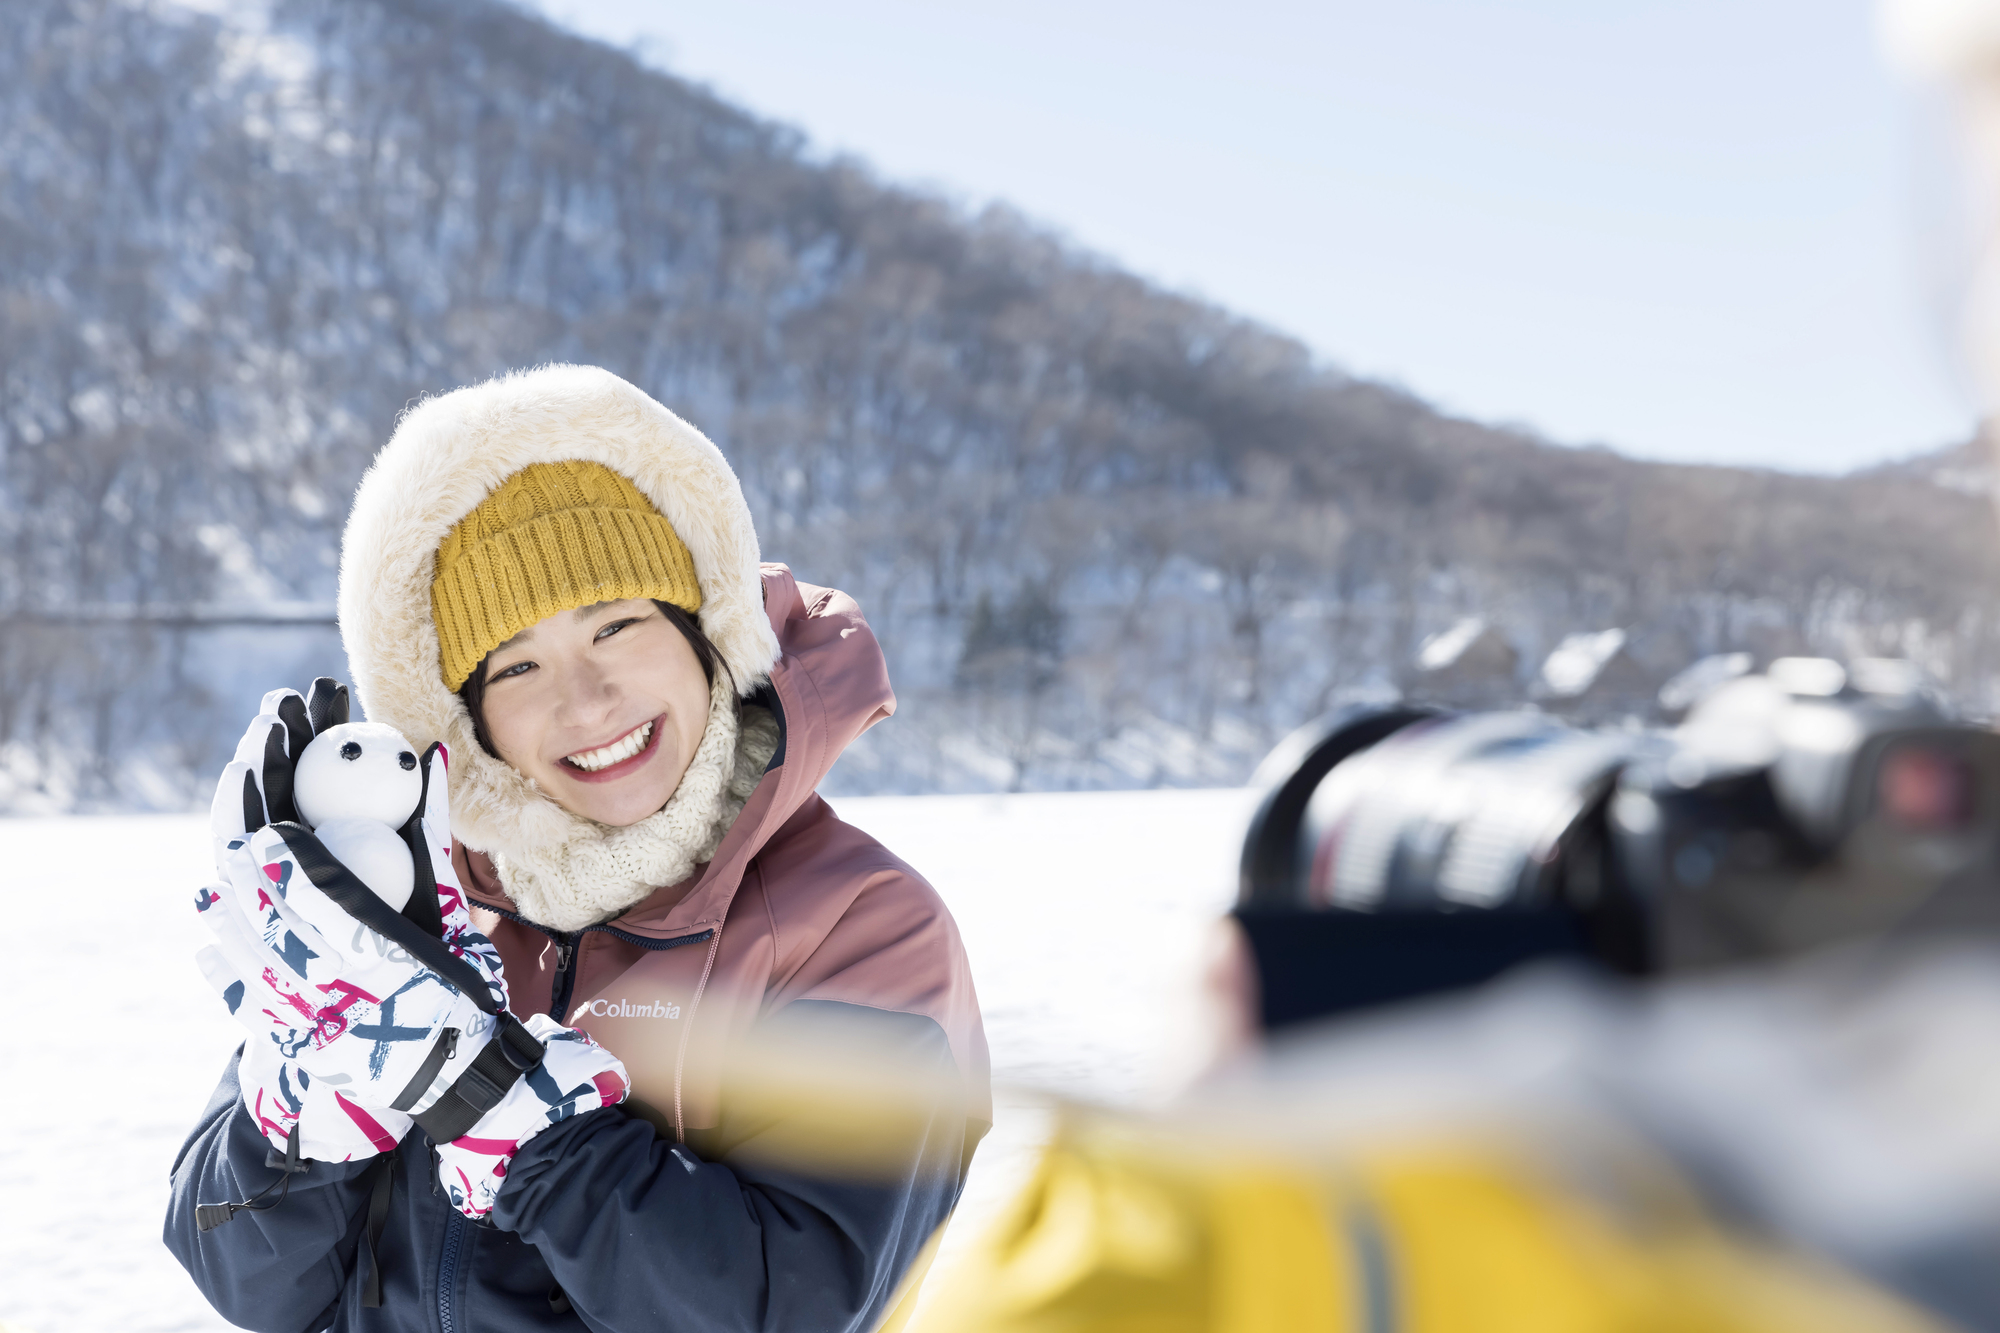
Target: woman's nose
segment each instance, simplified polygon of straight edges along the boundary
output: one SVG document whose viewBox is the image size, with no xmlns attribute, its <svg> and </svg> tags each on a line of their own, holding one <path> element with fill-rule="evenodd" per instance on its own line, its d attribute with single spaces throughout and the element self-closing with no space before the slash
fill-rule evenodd
<svg viewBox="0 0 2000 1333">
<path fill-rule="evenodd" d="M 621 696 L 614 678 L 596 664 L 586 661 L 564 675 L 562 695 L 558 705 L 558 720 L 566 725 L 588 726 L 602 720 L 616 708 Z"/>
</svg>

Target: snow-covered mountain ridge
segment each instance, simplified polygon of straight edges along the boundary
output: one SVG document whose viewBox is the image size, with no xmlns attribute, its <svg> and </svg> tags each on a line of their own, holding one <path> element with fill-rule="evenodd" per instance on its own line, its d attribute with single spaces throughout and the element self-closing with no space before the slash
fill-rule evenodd
<svg viewBox="0 0 2000 1333">
<path fill-rule="evenodd" d="M 1280 334 L 1146 284 L 999 209 L 975 216 L 813 153 L 800 135 L 495 0 L 234 0 L 198 8 L 117 0 L 17 0 L 0 46 L 0 810 L 196 802 L 262 688 L 343 669 L 335 634 L 307 623 L 206 624 L 146 609 L 327 604 L 347 500 L 366 461 L 411 399 L 519 365 L 559 358 L 602 363 L 637 382 L 717 439 L 743 476 L 769 557 L 856 594 L 888 649 L 903 708 L 835 770 L 849 792 L 1237 782 L 1276 735 L 1334 700 L 1393 693 L 1423 638 L 1472 614 L 1503 627 L 1529 670 L 1570 633 L 1627 627 L 1662 671 L 1718 649 L 1910 654 L 1979 708 L 1995 697 L 1995 523 L 1983 495 L 1893 470 L 1841 479 L 1645 464 L 1444 417 L 1410 393 L 1343 375 Z"/>
</svg>

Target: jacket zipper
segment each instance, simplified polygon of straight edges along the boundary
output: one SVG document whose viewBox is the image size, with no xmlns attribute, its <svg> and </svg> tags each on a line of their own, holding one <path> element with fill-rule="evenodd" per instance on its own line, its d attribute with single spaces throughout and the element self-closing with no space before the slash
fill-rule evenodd
<svg viewBox="0 0 2000 1333">
<path fill-rule="evenodd" d="M 569 1001 L 573 994 L 575 979 L 575 964 L 578 951 L 576 934 L 555 935 L 558 951 L 558 972 L 551 991 L 552 999 L 548 1015 L 560 1023 L 565 1023 Z"/>
<path fill-rule="evenodd" d="M 464 1232 L 468 1222 L 453 1206 L 448 1209 L 447 1224 L 438 1272 L 438 1311 L 441 1333 L 456 1333 L 455 1292 L 464 1255 Z"/>
<path fill-rule="evenodd" d="M 548 937 L 557 947 L 558 972 L 552 986 L 548 1016 L 567 1026 L 566 1010 L 573 993 L 576 977 L 576 964 L 582 935 L 592 932 L 602 932 L 648 951 L 659 952 L 690 944 L 710 941 L 715 933 L 713 929 L 663 940 L 639 935 L 608 925 L 591 925 L 574 932 L 562 932 L 538 924 L 512 911 L 481 902 L 479 906 L 511 921 L 527 926 Z"/>
</svg>

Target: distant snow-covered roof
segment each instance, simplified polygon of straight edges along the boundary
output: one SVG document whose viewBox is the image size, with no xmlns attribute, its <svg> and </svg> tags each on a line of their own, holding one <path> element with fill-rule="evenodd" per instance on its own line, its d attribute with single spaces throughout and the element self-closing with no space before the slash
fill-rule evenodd
<svg viewBox="0 0 2000 1333">
<path fill-rule="evenodd" d="M 1457 662 L 1489 627 L 1486 618 L 1474 616 L 1462 619 L 1447 629 L 1431 635 L 1424 640 L 1417 655 L 1417 666 L 1425 671 L 1441 670 Z"/>
<path fill-rule="evenodd" d="M 1604 669 L 1626 644 L 1628 632 L 1621 627 L 1594 632 L 1574 633 L 1567 635 L 1545 661 L 1540 674 L 1540 683 L 1546 695 L 1556 698 L 1571 698 L 1581 694 L 1594 684 Z"/>
</svg>

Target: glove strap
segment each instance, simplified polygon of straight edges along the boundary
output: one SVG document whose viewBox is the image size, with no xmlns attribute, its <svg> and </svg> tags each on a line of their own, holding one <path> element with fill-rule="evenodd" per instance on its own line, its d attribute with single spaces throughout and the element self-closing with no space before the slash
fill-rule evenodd
<svg viewBox="0 0 2000 1333">
<path fill-rule="evenodd" d="M 412 1117 L 434 1143 L 448 1143 L 468 1133 L 488 1111 L 492 1111 L 526 1072 L 540 1064 L 546 1052 L 546 1046 L 510 1013 L 504 1012 L 497 1017 L 495 1033 L 448 1089 L 428 1109 Z"/>
<path fill-rule="evenodd" d="M 310 881 L 349 916 L 409 952 L 415 960 L 438 975 L 480 1009 L 495 1016 L 506 1013 L 505 1002 L 479 971 L 452 952 L 443 940 L 391 908 L 340 862 L 333 858 L 310 830 L 297 823 L 281 822 L 270 826 L 281 836 Z"/>
<path fill-rule="evenodd" d="M 372 1176 L 369 1206 L 357 1258 L 363 1273 L 361 1305 L 365 1308 L 380 1308 L 382 1304 L 380 1256 L 378 1252 L 388 1218 L 398 1157 L 393 1152 L 380 1155 L 363 1176 Z"/>
<path fill-rule="evenodd" d="M 280 1177 L 246 1200 L 216 1204 L 197 1204 L 196 1220 L 199 1233 L 205 1233 L 231 1221 L 238 1211 L 266 1211 L 281 1205 L 288 1197 L 292 1176 L 309 1170 L 309 1164 L 300 1157 L 300 1126 L 295 1120 L 288 1134 L 286 1150 L 283 1156 L 267 1149 L 265 1166 L 281 1172 Z M 278 1198 L 269 1202 L 261 1202 L 270 1190 L 279 1186 L 281 1180 L 282 1184 Z"/>
</svg>

